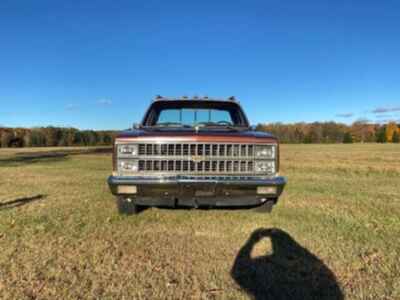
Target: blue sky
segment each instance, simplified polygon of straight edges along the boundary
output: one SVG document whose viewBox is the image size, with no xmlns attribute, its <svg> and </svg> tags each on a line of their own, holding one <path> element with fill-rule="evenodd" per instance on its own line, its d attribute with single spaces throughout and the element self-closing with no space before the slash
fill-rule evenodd
<svg viewBox="0 0 400 300">
<path fill-rule="evenodd" d="M 234 95 L 240 100 L 252 122 L 339 121 L 349 123 L 360 118 L 378 122 L 400 119 L 400 1 L 368 1 L 280 0 L 240 1 L 79 1 L 1 0 L 0 5 L 0 124 L 7 126 L 41 126 L 52 125 L 99 129 L 123 129 L 140 120 L 145 109 L 155 95 L 176 96 L 189 95 L 224 97 Z"/>
</svg>

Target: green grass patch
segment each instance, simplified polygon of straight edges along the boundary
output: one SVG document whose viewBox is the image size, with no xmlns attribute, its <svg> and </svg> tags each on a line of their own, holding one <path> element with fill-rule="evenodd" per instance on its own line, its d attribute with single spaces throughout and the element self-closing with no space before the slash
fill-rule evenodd
<svg viewBox="0 0 400 300">
<path fill-rule="evenodd" d="M 349 299 L 400 299 L 400 267 L 398 263 L 400 232 L 400 147 L 396 145 L 355 144 L 351 145 L 281 145 L 281 173 L 289 178 L 289 182 L 280 201 L 271 214 L 262 214 L 247 210 L 223 210 L 149 209 L 136 216 L 119 216 L 105 180 L 111 172 L 111 156 L 106 150 L 94 151 L 90 148 L 0 150 L 0 298 L 9 299 L 97 298 L 156 299 L 246 299 L 250 295 L 273 295 L 279 290 L 282 296 L 316 299 L 342 294 Z M 258 234 L 264 234 L 269 243 L 254 242 L 256 257 L 246 260 L 240 255 Z"/>
</svg>

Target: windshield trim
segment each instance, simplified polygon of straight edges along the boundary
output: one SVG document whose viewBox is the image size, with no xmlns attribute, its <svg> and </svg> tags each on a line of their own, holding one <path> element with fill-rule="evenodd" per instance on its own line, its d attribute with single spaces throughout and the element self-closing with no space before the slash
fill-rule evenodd
<svg viewBox="0 0 400 300">
<path fill-rule="evenodd" d="M 247 128 L 250 127 L 248 120 L 243 110 L 240 105 L 236 102 L 226 101 L 204 101 L 206 100 L 197 101 L 189 100 L 191 101 L 179 100 L 167 100 L 163 101 L 156 101 L 152 103 L 146 112 L 141 123 L 141 126 L 146 127 L 163 127 L 153 123 L 156 121 L 161 110 L 167 109 L 213 109 L 228 110 L 231 115 L 233 124 L 230 125 L 226 124 L 216 125 L 212 127 L 224 128 L 225 126 L 231 127 L 236 127 L 240 128 L 243 127 Z M 192 124 L 182 124 L 183 126 L 187 125 L 192 127 L 196 127 L 196 123 Z M 175 127 L 183 127 L 178 125 Z"/>
</svg>

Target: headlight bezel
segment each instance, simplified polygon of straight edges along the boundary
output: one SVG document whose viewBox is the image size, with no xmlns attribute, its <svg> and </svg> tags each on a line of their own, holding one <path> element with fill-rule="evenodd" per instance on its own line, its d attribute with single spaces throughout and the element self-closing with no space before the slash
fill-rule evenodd
<svg viewBox="0 0 400 300">
<path fill-rule="evenodd" d="M 270 160 L 276 159 L 276 153 L 277 153 L 276 149 L 276 145 L 272 144 L 265 144 L 261 145 L 256 145 L 254 154 L 256 159 L 272 159 Z"/>
<path fill-rule="evenodd" d="M 254 169 L 255 173 L 259 174 L 263 174 L 272 175 L 276 173 L 276 164 L 275 160 L 256 160 L 255 162 Z"/>
<path fill-rule="evenodd" d="M 134 173 L 138 172 L 139 168 L 139 161 L 135 159 L 131 159 L 127 160 L 126 159 L 124 160 L 119 160 L 117 164 L 117 167 L 119 172 Z"/>
<path fill-rule="evenodd" d="M 121 175 L 132 175 L 138 173 L 139 169 L 139 144 L 135 143 L 117 143 L 115 148 L 116 160 L 116 171 Z"/>
<path fill-rule="evenodd" d="M 255 174 L 260 175 L 273 176 L 277 174 L 279 166 L 278 157 L 279 156 L 278 149 L 278 144 L 259 144 L 255 145 L 254 154 L 254 170 Z"/>
<path fill-rule="evenodd" d="M 119 157 L 137 157 L 139 154 L 139 145 L 137 144 L 118 144 L 117 149 L 117 153 Z"/>
</svg>

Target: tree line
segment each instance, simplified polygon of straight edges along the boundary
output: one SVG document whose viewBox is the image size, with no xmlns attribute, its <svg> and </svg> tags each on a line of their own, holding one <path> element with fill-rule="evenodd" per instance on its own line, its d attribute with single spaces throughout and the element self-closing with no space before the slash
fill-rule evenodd
<svg viewBox="0 0 400 300">
<path fill-rule="evenodd" d="M 400 143 L 400 129 L 399 125 L 393 122 L 384 125 L 361 122 L 356 122 L 350 125 L 333 122 L 323 122 L 305 123 L 304 122 L 288 124 L 280 123 L 258 124 L 257 130 L 269 132 L 275 135 L 283 143 L 371 143 L 375 142 L 380 143 Z M 81 130 L 74 128 L 49 127 L 27 128 L 0 128 L 0 147 L 34 147 L 75 146 L 91 146 L 112 145 L 116 132 L 104 130 L 100 131 L 90 130 Z"/>
<path fill-rule="evenodd" d="M 333 122 L 316 122 L 312 123 L 299 123 L 285 124 L 281 123 L 261 124 L 257 126 L 257 130 L 273 133 L 283 143 L 370 143 L 388 143 L 399 143 L 400 139 L 400 129 L 399 125 L 393 122 L 386 124 L 374 124 L 363 122 L 355 122 L 350 125 Z"/>
<path fill-rule="evenodd" d="M 113 139 L 115 135 L 115 131 L 79 130 L 75 128 L 66 128 L 47 126 L 49 127 L 29 128 L 0 128 L 0 147 L 36 147 L 73 146 L 89 146 L 112 145 Z"/>
</svg>

